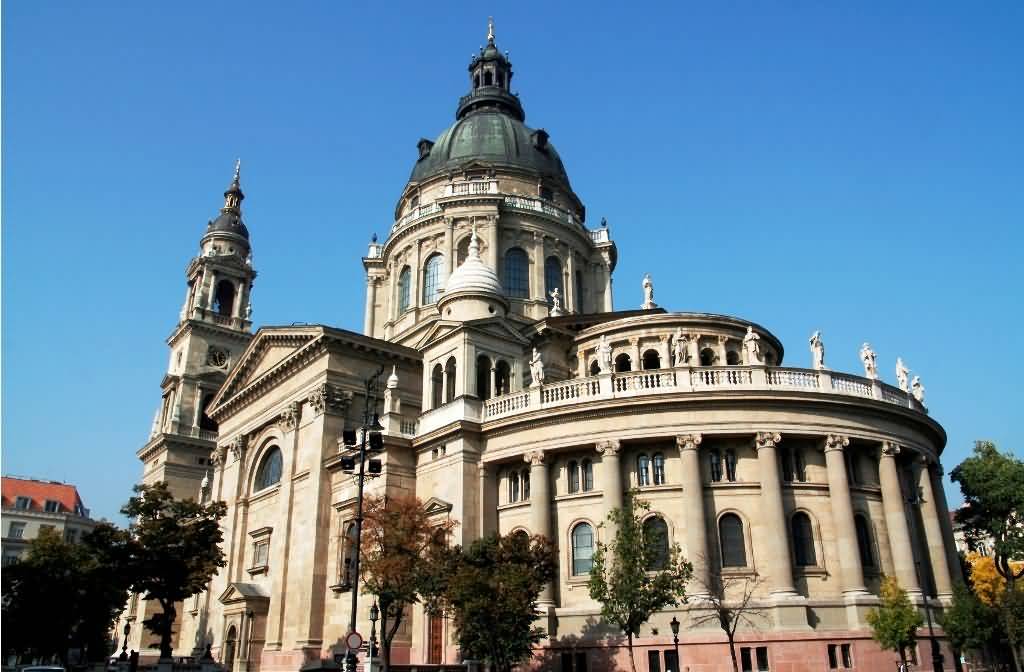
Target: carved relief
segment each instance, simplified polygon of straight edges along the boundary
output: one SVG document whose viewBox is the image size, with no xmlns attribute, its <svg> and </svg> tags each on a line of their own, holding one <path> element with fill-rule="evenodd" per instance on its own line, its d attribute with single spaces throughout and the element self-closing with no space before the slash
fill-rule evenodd
<svg viewBox="0 0 1024 672">
<path fill-rule="evenodd" d="M 335 386 L 324 383 L 311 390 L 309 394 L 307 400 L 314 412 L 315 416 L 321 415 L 328 411 L 335 413 L 344 413 L 352 399 L 352 393 L 347 391 L 343 391 Z"/>
</svg>

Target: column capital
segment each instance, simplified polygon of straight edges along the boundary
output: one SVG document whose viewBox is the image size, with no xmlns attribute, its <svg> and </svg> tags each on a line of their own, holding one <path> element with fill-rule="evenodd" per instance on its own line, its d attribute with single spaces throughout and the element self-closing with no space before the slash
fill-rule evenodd
<svg viewBox="0 0 1024 672">
<path fill-rule="evenodd" d="M 545 452 L 540 449 L 528 451 L 524 455 L 524 461 L 528 463 L 532 466 L 539 466 L 544 464 L 545 460 Z"/>
<path fill-rule="evenodd" d="M 691 450 L 697 451 L 702 440 L 702 433 L 692 433 L 694 434 L 680 435 L 676 435 L 676 440 L 677 446 L 680 451 Z"/>
<path fill-rule="evenodd" d="M 600 441 L 595 444 L 596 451 L 604 456 L 617 456 L 621 450 L 621 441 L 617 439 L 611 439 L 609 440 Z"/>
<path fill-rule="evenodd" d="M 299 422 L 301 411 L 301 403 L 298 401 L 291 401 L 286 407 L 279 417 L 278 423 L 283 432 L 290 432 L 295 430 Z"/>
<path fill-rule="evenodd" d="M 828 434 L 823 441 L 823 452 L 838 451 L 842 452 L 849 444 L 849 439 L 846 435 Z"/>
<path fill-rule="evenodd" d="M 883 441 L 880 450 L 882 457 L 891 457 L 893 458 L 901 452 L 901 447 L 894 442 L 887 441 Z"/>
<path fill-rule="evenodd" d="M 778 442 L 780 442 L 782 438 L 780 433 L 776 432 L 757 432 L 755 436 L 754 443 L 755 449 L 759 451 L 766 448 L 774 448 Z"/>
</svg>

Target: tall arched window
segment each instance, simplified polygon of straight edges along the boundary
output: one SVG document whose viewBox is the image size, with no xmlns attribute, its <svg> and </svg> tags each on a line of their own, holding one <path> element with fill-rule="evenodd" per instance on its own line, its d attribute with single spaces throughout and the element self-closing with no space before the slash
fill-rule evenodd
<svg viewBox="0 0 1024 672">
<path fill-rule="evenodd" d="M 410 305 L 411 283 L 411 268 L 405 265 L 399 273 L 398 282 L 398 312 L 402 313 L 409 309 Z"/>
<path fill-rule="evenodd" d="M 571 533 L 572 557 L 572 574 L 576 576 L 587 574 L 591 571 L 593 566 L 594 540 L 593 528 L 587 523 L 580 523 L 573 528 Z"/>
<path fill-rule="evenodd" d="M 520 487 L 519 475 L 518 471 L 511 471 L 509 474 L 509 503 L 519 501 Z"/>
<path fill-rule="evenodd" d="M 456 395 L 456 379 L 457 367 L 455 357 L 450 357 L 446 363 L 444 371 L 445 381 L 445 403 L 453 401 Z"/>
<path fill-rule="evenodd" d="M 712 482 L 720 482 L 722 478 L 721 457 L 719 451 L 713 450 L 708 452 L 710 472 L 710 477 Z"/>
<path fill-rule="evenodd" d="M 799 566 L 816 566 L 816 560 L 812 524 L 808 515 L 803 512 L 796 512 L 791 519 L 792 531 L 792 536 L 795 564 Z"/>
<path fill-rule="evenodd" d="M 729 482 L 734 482 L 737 480 L 736 473 L 736 464 L 737 464 L 735 452 L 732 450 L 727 450 L 725 453 L 725 465 L 726 477 Z"/>
<path fill-rule="evenodd" d="M 509 298 L 529 298 L 529 262 L 527 253 L 520 248 L 511 248 L 506 252 L 504 262 L 504 287 Z"/>
<path fill-rule="evenodd" d="M 643 370 L 660 369 L 660 356 L 658 352 L 654 350 L 648 350 L 643 354 L 642 361 Z"/>
<path fill-rule="evenodd" d="M 643 539 L 645 547 L 651 549 L 651 554 L 648 558 L 647 571 L 663 570 L 668 566 L 669 552 L 668 528 L 666 523 L 661 517 L 653 516 L 643 522 Z"/>
<path fill-rule="evenodd" d="M 733 350 L 728 350 L 726 354 L 726 365 L 739 365 L 741 361 L 739 353 Z"/>
<path fill-rule="evenodd" d="M 218 423 L 207 414 L 207 411 L 216 394 L 212 393 L 208 393 L 203 396 L 202 401 L 200 417 L 200 429 L 211 431 L 218 431 Z"/>
<path fill-rule="evenodd" d="M 719 520 L 719 532 L 722 563 L 722 567 L 747 567 L 743 528 L 743 524 L 738 515 L 731 513 L 726 513 Z"/>
<path fill-rule="evenodd" d="M 422 300 L 424 305 L 436 303 L 440 296 L 441 292 L 441 277 L 443 262 L 443 257 L 439 254 L 435 254 L 427 259 L 423 272 L 423 287 Z"/>
<path fill-rule="evenodd" d="M 870 526 L 865 516 L 858 513 L 855 517 L 855 526 L 861 563 L 863 568 L 874 568 L 876 567 L 872 548 Z"/>
<path fill-rule="evenodd" d="M 711 366 L 715 364 L 716 355 L 713 350 L 709 348 L 705 348 L 700 351 L 700 366 Z"/>
<path fill-rule="evenodd" d="M 232 669 L 235 658 L 237 639 L 237 629 L 233 624 L 229 629 L 225 639 L 224 647 L 223 660 L 224 669 L 228 670 Z"/>
<path fill-rule="evenodd" d="M 491 398 L 491 359 L 485 355 L 481 355 L 477 357 L 476 384 L 476 391 L 479 399 L 484 400 Z"/>
<path fill-rule="evenodd" d="M 511 371 L 510 365 L 505 360 L 499 360 L 495 368 L 495 384 L 496 382 L 495 396 L 510 393 Z"/>
<path fill-rule="evenodd" d="M 581 464 L 582 480 L 582 488 L 585 492 L 593 490 L 594 486 L 593 469 L 593 463 L 588 459 L 584 459 Z"/>
<path fill-rule="evenodd" d="M 270 448 L 264 456 L 258 468 L 255 483 L 255 491 L 260 491 L 276 484 L 280 482 L 282 475 L 282 454 L 278 447 L 275 446 Z"/>
<path fill-rule="evenodd" d="M 529 468 L 527 468 L 522 470 L 521 474 L 522 492 L 522 500 L 530 500 L 530 472 Z"/>
<path fill-rule="evenodd" d="M 344 586 L 351 586 L 353 583 L 352 571 L 354 568 L 354 556 L 356 544 L 356 527 L 355 522 L 350 521 L 345 523 L 344 528 L 344 533 L 342 538 L 341 561 L 339 567 L 339 583 Z"/>
<path fill-rule="evenodd" d="M 441 364 L 438 364 L 433 367 L 431 378 L 432 397 L 432 408 L 438 408 L 444 403 L 443 392 L 443 387 L 444 373 Z"/>
<path fill-rule="evenodd" d="M 638 486 L 645 486 L 650 485 L 650 462 L 649 457 L 645 454 L 640 454 L 637 459 L 637 482 Z"/>
<path fill-rule="evenodd" d="M 213 310 L 221 316 L 231 316 L 233 309 L 236 290 L 234 282 L 225 279 L 218 282 L 215 294 Z"/>
<path fill-rule="evenodd" d="M 622 353 L 615 358 L 615 368 L 616 372 L 627 372 L 631 371 L 631 360 L 628 354 Z"/>
<path fill-rule="evenodd" d="M 579 491 L 580 482 L 579 481 L 579 473 L 578 464 L 574 459 L 568 463 L 567 469 L 568 483 L 568 493 L 575 493 Z"/>
<path fill-rule="evenodd" d="M 653 456 L 653 481 L 654 485 L 662 485 L 666 483 L 665 474 L 665 458 L 663 454 L 658 453 Z"/>
<path fill-rule="evenodd" d="M 601 373 L 600 369 L 600 365 L 598 361 L 594 360 L 590 365 L 589 372 L 591 376 L 595 376 Z"/>
<path fill-rule="evenodd" d="M 556 287 L 559 291 L 559 293 L 563 298 L 563 308 L 564 306 L 564 290 L 562 276 L 562 268 L 560 259 L 555 256 L 550 256 L 545 261 L 545 285 L 546 297 L 549 303 L 551 302 L 551 294 Z"/>
</svg>

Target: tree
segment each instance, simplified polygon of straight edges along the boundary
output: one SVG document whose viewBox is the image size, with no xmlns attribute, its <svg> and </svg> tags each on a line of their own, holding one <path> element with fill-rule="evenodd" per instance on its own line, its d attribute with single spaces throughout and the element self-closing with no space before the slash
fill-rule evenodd
<svg viewBox="0 0 1024 672">
<path fill-rule="evenodd" d="M 683 557 L 677 544 L 668 544 L 663 527 L 655 526 L 645 527 L 642 515 L 651 508 L 647 502 L 637 499 L 630 493 L 624 506 L 610 511 L 608 520 L 615 530 L 615 537 L 610 544 L 598 543 L 588 586 L 591 597 L 600 603 L 602 616 L 625 632 L 632 671 L 636 672 L 633 648 L 633 637 L 639 634 L 639 629 L 655 612 L 686 601 L 685 587 L 692 574 L 692 565 Z"/>
<path fill-rule="evenodd" d="M 510 672 L 514 666 L 532 658 L 532 649 L 545 635 L 544 629 L 533 626 L 538 616 L 537 600 L 543 587 L 554 578 L 556 568 L 552 543 L 543 536 L 528 537 L 524 532 L 507 536 L 493 535 L 475 541 L 467 548 L 456 547 L 448 552 L 444 570 L 436 587 L 437 592 L 430 604 L 444 607 L 451 611 L 459 646 L 465 658 L 484 660 L 499 672 Z"/>
<path fill-rule="evenodd" d="M 966 556 L 969 568 L 969 580 L 975 596 L 987 606 L 998 608 L 1003 602 L 1005 597 L 1007 581 L 997 569 L 994 558 L 970 551 Z M 1019 562 L 1010 562 L 1010 569 L 1017 572 L 1024 564 Z"/>
<path fill-rule="evenodd" d="M 912 605 L 905 590 L 900 587 L 896 577 L 884 576 L 881 583 L 880 598 L 880 606 L 869 611 L 866 618 L 873 631 L 872 636 L 883 649 L 898 652 L 902 664 L 906 666 L 906 648 L 915 646 L 917 630 L 924 624 L 924 619 L 916 607 Z"/>
<path fill-rule="evenodd" d="M 752 601 L 755 593 L 764 580 L 755 574 L 751 577 L 718 577 L 715 585 L 702 585 L 707 595 L 701 597 L 701 604 L 693 610 L 694 616 L 691 627 L 695 627 L 709 623 L 717 623 L 727 637 L 734 672 L 740 672 L 735 647 L 735 636 L 740 624 L 756 629 L 758 625 L 755 618 L 767 622 L 770 618 L 765 610 Z"/>
<path fill-rule="evenodd" d="M 998 650 L 1001 630 L 998 610 L 987 604 L 966 586 L 959 582 L 954 585 L 953 601 L 950 606 L 944 610 L 940 618 L 941 625 L 955 648 L 964 651 L 978 651 L 984 660 L 989 660 L 989 651 Z"/>
<path fill-rule="evenodd" d="M 168 659 L 172 654 L 172 630 L 176 615 L 175 604 L 203 591 L 218 569 L 226 565 L 221 547 L 223 540 L 220 521 L 227 512 L 224 502 L 199 503 L 191 499 L 175 500 L 165 483 L 159 483 L 134 487 L 139 496 L 132 497 L 120 511 L 134 521 L 129 528 L 132 538 L 130 562 L 133 576 L 132 590 L 143 595 L 143 599 L 158 601 L 162 612 L 143 622 L 147 629 L 160 637 L 160 657 Z"/>
<path fill-rule="evenodd" d="M 977 543 L 992 539 L 994 567 L 1005 583 L 1001 614 L 1017 669 L 1022 669 L 1022 656 L 1021 649 L 1024 644 L 1024 627 L 1020 627 L 1021 617 L 1017 612 L 1021 599 L 1016 584 L 1024 575 L 1024 564 L 1014 564 L 1014 560 L 1024 559 L 1024 462 L 1008 453 L 1001 453 L 992 442 L 978 441 L 975 445 L 974 454 L 952 470 L 951 479 L 959 484 L 966 504 L 957 512 L 957 519 L 963 526 L 965 535 L 970 542 Z"/>
<path fill-rule="evenodd" d="M 29 544 L 27 555 L 3 571 L 3 638 L 8 650 L 45 660 L 57 657 L 66 665 L 68 648 L 85 649 L 89 660 L 103 660 L 109 653 L 109 632 L 128 595 L 131 578 L 123 569 L 128 536 L 107 523 L 102 523 L 79 544 L 66 543 L 54 530 L 44 530 Z"/>
<path fill-rule="evenodd" d="M 376 596 L 380 611 L 381 649 L 384 672 L 389 671 L 391 645 L 409 606 L 419 601 L 421 593 L 434 583 L 443 550 L 455 522 L 447 520 L 438 524 L 427 514 L 421 501 L 411 496 L 388 497 L 378 496 L 367 496 L 364 502 L 360 571 L 366 591 Z"/>
</svg>

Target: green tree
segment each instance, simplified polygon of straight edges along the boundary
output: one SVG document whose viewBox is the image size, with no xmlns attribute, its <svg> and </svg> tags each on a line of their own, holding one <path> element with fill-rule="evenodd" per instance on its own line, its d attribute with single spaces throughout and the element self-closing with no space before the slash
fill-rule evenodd
<svg viewBox="0 0 1024 672">
<path fill-rule="evenodd" d="M 986 604 L 965 585 L 959 582 L 954 585 L 953 601 L 950 606 L 944 610 L 939 620 L 954 647 L 963 651 L 974 651 L 979 653 L 984 661 L 988 661 L 990 651 L 997 650 L 1002 630 L 998 610 Z"/>
<path fill-rule="evenodd" d="M 607 517 L 616 535 L 610 544 L 598 543 L 589 582 L 589 595 L 601 604 L 601 612 L 604 619 L 620 628 L 626 635 L 631 668 L 636 672 L 633 648 L 633 637 L 639 634 L 640 627 L 657 611 L 686 602 L 685 587 L 692 575 L 692 565 L 683 557 L 678 544 L 668 544 L 663 527 L 644 525 L 643 514 L 650 509 L 649 504 L 630 493 L 623 507 L 612 510 Z"/>
<path fill-rule="evenodd" d="M 872 636 L 883 649 L 890 650 L 898 653 L 902 664 L 906 666 L 906 649 L 915 645 L 917 638 L 917 630 L 923 625 L 924 620 L 918 609 L 910 601 L 905 590 L 900 587 L 896 577 L 886 576 L 882 578 L 880 594 L 880 606 L 869 611 L 866 618 L 873 631 Z"/>
<path fill-rule="evenodd" d="M 362 534 L 360 571 L 366 591 L 376 596 L 380 611 L 381 653 L 384 672 L 390 670 L 390 650 L 394 638 L 410 605 L 419 602 L 421 593 L 434 585 L 439 563 L 443 562 L 442 553 L 455 522 L 447 521 L 437 524 L 425 510 L 421 501 L 412 496 L 398 497 L 366 496 Z"/>
<path fill-rule="evenodd" d="M 23 559 L 3 570 L 3 638 L 7 650 L 45 660 L 57 657 L 66 665 L 68 648 L 85 649 L 90 660 L 103 660 L 109 653 L 109 632 L 128 595 L 131 578 L 124 570 L 128 538 L 125 532 L 103 522 L 79 544 L 66 543 L 55 531 L 44 530 L 29 545 L 27 554 Z"/>
<path fill-rule="evenodd" d="M 542 588 L 555 577 L 554 551 L 551 542 L 543 536 L 529 537 L 522 533 L 507 536 L 495 535 L 476 540 L 467 548 L 456 547 L 447 553 L 444 571 L 437 575 L 433 598 L 428 601 L 429 609 L 446 608 L 451 612 L 459 646 L 465 658 L 487 661 L 497 672 L 510 672 L 514 666 L 531 659 L 533 647 L 544 637 L 544 630 L 533 625 L 538 616 L 537 601 Z"/>
<path fill-rule="evenodd" d="M 210 580 L 225 563 L 221 545 L 223 540 L 220 521 L 227 512 L 224 502 L 199 503 L 191 499 L 175 500 L 165 483 L 159 482 L 152 485 L 135 486 L 136 493 L 122 509 L 122 513 L 134 521 L 129 528 L 132 538 L 130 564 L 133 577 L 132 589 L 148 600 L 157 601 L 162 611 L 143 623 L 149 630 L 160 637 L 160 657 L 168 659 L 172 654 L 172 630 L 176 615 L 176 604 L 204 590 Z"/>
<path fill-rule="evenodd" d="M 963 526 L 968 540 L 977 544 L 991 539 L 995 569 L 1005 581 L 1004 597 L 1001 601 L 1000 612 L 1017 669 L 1022 669 L 1022 646 L 1024 642 L 1024 628 L 1020 605 L 1022 601 L 1017 583 L 1024 575 L 1024 565 L 1012 561 L 1024 559 L 1024 462 L 1011 454 L 1000 452 L 992 442 L 977 441 L 972 455 L 951 471 L 951 479 L 960 486 L 966 504 L 957 512 L 957 519 Z"/>
</svg>

